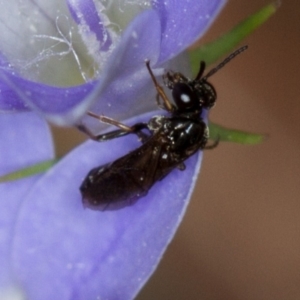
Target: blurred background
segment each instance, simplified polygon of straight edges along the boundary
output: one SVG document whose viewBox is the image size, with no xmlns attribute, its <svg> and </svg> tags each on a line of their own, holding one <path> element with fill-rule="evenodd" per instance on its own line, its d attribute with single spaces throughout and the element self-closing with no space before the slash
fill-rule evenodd
<svg viewBox="0 0 300 300">
<path fill-rule="evenodd" d="M 205 152 L 201 173 L 197 186 L 185 217 L 174 240 L 169 247 L 158 269 L 136 299 L 141 300 L 177 300 L 188 299 L 221 300 L 300 299 L 300 81 L 300 0 L 285 0 L 282 4 L 277 13 L 242 44 L 249 44 L 249 49 L 210 79 L 218 91 L 218 101 L 210 115 L 211 120 L 225 126 L 260 133 L 265 133 L 270 136 L 263 144 L 255 146 L 245 146 L 228 143 L 221 143 L 216 150 Z M 202 41 L 204 43 L 212 40 L 231 28 L 243 19 L 270 2 L 258 0 L 247 1 L 230 0 L 216 22 Z M 73 135 L 70 144 L 66 144 L 66 130 L 54 129 L 56 138 L 58 155 L 65 153 L 85 137 L 71 129 L 67 136 Z"/>
</svg>

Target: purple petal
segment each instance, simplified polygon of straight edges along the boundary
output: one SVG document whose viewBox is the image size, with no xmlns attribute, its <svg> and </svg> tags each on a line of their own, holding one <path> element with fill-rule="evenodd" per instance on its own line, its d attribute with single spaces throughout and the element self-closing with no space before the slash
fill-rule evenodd
<svg viewBox="0 0 300 300">
<path fill-rule="evenodd" d="M 100 144 L 89 140 L 74 151 L 43 177 L 34 187 L 26 198 L 19 212 L 14 238 L 12 255 L 15 271 L 19 276 L 19 280 L 26 289 L 28 298 L 32 300 L 68 299 L 73 300 L 98 299 L 132 299 L 138 292 L 152 273 L 173 236 L 184 214 L 196 177 L 202 156 L 195 155 L 187 161 L 187 169 L 183 172 L 176 169 L 162 181 L 155 184 L 147 196 L 139 200 L 135 205 L 116 211 L 101 212 L 83 209 L 78 187 L 89 170 L 94 167 L 109 162 L 139 146 L 136 136 L 128 136 Z"/>
<path fill-rule="evenodd" d="M 53 158 L 53 147 L 50 132 L 48 126 L 43 120 L 32 113 L 25 113 L 21 114 L 0 114 L 0 139 L 1 143 L 0 152 L 0 175 L 4 175 L 39 162 Z M 11 249 L 11 244 L 13 237 L 14 222 L 16 218 L 18 209 L 25 195 L 37 180 L 41 176 L 37 175 L 24 179 L 12 182 L 0 184 L 1 205 L 0 216 L 0 289 L 3 289 L 15 283 L 15 278 L 10 261 Z"/>
<path fill-rule="evenodd" d="M 0 91 L 1 89 L 0 98 L 0 111 L 4 112 L 5 111 L 14 112 L 18 111 L 19 112 L 27 111 L 30 110 L 27 104 L 22 101 L 16 92 L 2 80 L 0 80 Z"/>
<path fill-rule="evenodd" d="M 84 34 L 95 34 L 98 41 L 101 42 L 101 46 L 99 50 L 108 50 L 108 49 L 112 42 L 108 31 L 107 31 L 103 21 L 100 18 L 97 12 L 94 2 L 91 0 L 68 0 L 67 3 L 71 13 L 75 21 L 79 24 L 83 25 Z M 86 25 L 88 28 L 87 30 Z"/>
<path fill-rule="evenodd" d="M 87 83 L 79 86 L 64 88 L 55 87 L 40 83 L 33 82 L 7 72 L 3 71 L 0 75 L 1 81 L 1 85 L 4 86 L 6 92 L 0 95 L 0 110 L 4 110 L 9 109 L 14 111 L 17 110 L 24 110 L 30 108 L 40 112 L 50 119 L 52 119 L 59 124 L 69 124 L 73 122 L 76 117 L 78 118 L 73 111 L 81 105 L 89 105 L 85 103 L 82 104 L 83 100 L 90 92 L 94 87 L 96 83 L 94 82 Z M 84 111 L 84 108 L 81 109 L 81 115 Z"/>
<path fill-rule="evenodd" d="M 162 28 L 162 41 L 159 62 L 162 63 L 174 57 L 184 50 L 203 35 L 207 29 L 214 20 L 226 1 L 224 0 L 203 0 L 197 1 L 183 0 L 179 1 L 175 0 L 152 0 L 153 6 L 159 14 Z"/>
</svg>

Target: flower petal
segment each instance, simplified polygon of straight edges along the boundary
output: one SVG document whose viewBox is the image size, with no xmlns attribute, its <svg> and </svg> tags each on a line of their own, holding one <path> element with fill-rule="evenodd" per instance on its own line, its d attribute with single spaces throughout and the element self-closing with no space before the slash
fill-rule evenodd
<svg viewBox="0 0 300 300">
<path fill-rule="evenodd" d="M 0 80 L 0 111 L 5 112 L 3 111 L 16 112 L 28 111 L 29 109 L 28 105 L 22 101 L 16 92 L 8 85 L 3 81 L 5 80 Z M 2 74 L 0 74 L 0 79 L 1 77 L 3 78 Z"/>
<path fill-rule="evenodd" d="M 41 161 L 51 159 L 54 155 L 50 132 L 48 126 L 43 120 L 32 113 L 25 113 L 21 114 L 0 114 L 0 139 L 1 143 L 0 152 L 0 176 L 8 173 Z M 16 218 L 18 209 L 25 195 L 33 184 L 35 183 L 40 176 L 32 177 L 12 182 L 0 184 L 1 205 L 0 214 L 0 291 L 16 283 L 10 262 L 11 248 L 11 243 L 13 235 L 14 222 Z"/>
<path fill-rule="evenodd" d="M 97 165 L 102 165 L 118 157 L 139 146 L 136 136 L 128 136 L 100 144 L 89 140 L 64 159 L 38 182 L 26 198 L 19 213 L 14 239 L 12 255 L 15 269 L 21 283 L 26 286 L 28 298 L 32 300 L 63 299 L 81 300 L 90 299 L 132 299 L 138 292 L 152 273 L 173 236 L 181 220 L 189 200 L 201 159 L 198 155 L 191 157 L 187 162 L 187 169 L 183 172 L 176 169 L 162 181 L 155 184 L 146 197 L 139 200 L 135 205 L 116 211 L 101 212 L 83 209 L 78 188 L 89 170 Z"/>
<path fill-rule="evenodd" d="M 95 4 L 92 0 L 67 0 L 67 3 L 70 10 L 71 14 L 76 22 L 81 25 L 84 32 L 83 34 L 88 35 L 95 34 L 96 38 L 101 44 L 98 50 L 108 50 L 108 49 L 112 42 L 109 33 L 106 29 L 104 22 L 99 17 Z"/>
<path fill-rule="evenodd" d="M 0 75 L 1 81 L 0 79 L 1 84 L 7 92 L 0 95 L 0 109 L 4 110 L 8 109 L 13 111 L 20 110 L 25 110 L 30 108 L 41 113 L 51 120 L 52 118 L 57 124 L 61 124 L 63 125 L 72 123 L 78 115 L 75 116 L 76 108 L 80 106 L 86 96 L 95 86 L 96 82 L 91 82 L 75 87 L 61 88 L 48 85 L 27 80 L 19 76 L 8 73 L 10 72 L 3 71 Z M 81 116 L 84 110 L 82 109 Z"/>
<path fill-rule="evenodd" d="M 159 62 L 162 63 L 174 57 L 184 50 L 203 35 L 209 26 L 214 20 L 224 5 L 227 0 L 205 0 L 197 1 L 183 0 L 179 1 L 175 0 L 152 0 L 153 6 L 159 14 L 162 28 L 162 42 Z"/>
</svg>

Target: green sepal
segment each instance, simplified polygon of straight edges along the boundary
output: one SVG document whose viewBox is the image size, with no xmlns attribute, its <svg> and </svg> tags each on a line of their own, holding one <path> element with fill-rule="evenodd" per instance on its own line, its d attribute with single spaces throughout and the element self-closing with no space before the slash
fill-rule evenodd
<svg viewBox="0 0 300 300">
<path fill-rule="evenodd" d="M 45 172 L 49 169 L 58 161 L 57 159 L 53 159 L 53 160 L 44 161 L 40 163 L 19 170 L 2 176 L 0 176 L 0 183 L 21 179 L 35 175 L 40 173 Z"/>
<path fill-rule="evenodd" d="M 210 122 L 209 125 L 209 138 L 214 141 L 224 141 L 231 142 L 248 145 L 253 145 L 261 143 L 267 138 L 267 136 L 262 134 L 251 133 L 238 130 L 234 129 L 227 128 Z"/>
<path fill-rule="evenodd" d="M 199 67 L 199 61 L 205 61 L 208 66 L 213 63 L 219 59 L 224 55 L 236 49 L 238 44 L 246 37 L 252 33 L 252 32 L 266 21 L 273 15 L 279 6 L 281 2 L 277 1 L 264 7 L 240 23 L 228 32 L 223 35 L 214 41 L 206 44 L 196 49 L 189 51 L 190 60 L 193 74 L 197 74 Z"/>
</svg>

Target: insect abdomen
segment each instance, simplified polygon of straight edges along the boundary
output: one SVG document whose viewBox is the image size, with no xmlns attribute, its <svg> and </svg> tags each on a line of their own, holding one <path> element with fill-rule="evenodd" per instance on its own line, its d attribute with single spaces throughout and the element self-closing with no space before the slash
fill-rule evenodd
<svg viewBox="0 0 300 300">
<path fill-rule="evenodd" d="M 147 189 L 143 188 L 142 184 L 133 181 L 130 170 L 118 170 L 109 164 L 101 167 L 96 168 L 91 171 L 83 182 L 80 188 L 83 198 L 83 203 L 85 207 L 98 210 L 112 210 L 119 209 L 125 206 L 131 205 L 136 202 L 137 199 L 147 194 Z M 132 188 L 128 190 L 128 182 L 130 182 Z"/>
</svg>

